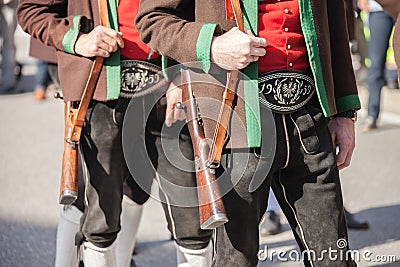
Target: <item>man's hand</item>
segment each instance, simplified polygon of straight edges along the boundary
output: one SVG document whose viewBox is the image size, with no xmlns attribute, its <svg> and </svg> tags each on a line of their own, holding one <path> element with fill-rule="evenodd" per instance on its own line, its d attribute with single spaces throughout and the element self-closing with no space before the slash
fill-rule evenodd
<svg viewBox="0 0 400 267">
<path fill-rule="evenodd" d="M 349 118 L 335 117 L 330 121 L 328 126 L 330 130 L 335 152 L 337 147 L 339 148 L 339 152 L 337 156 L 337 165 L 340 170 L 345 168 L 349 166 L 351 159 L 355 146 L 355 137 L 354 122 Z"/>
<path fill-rule="evenodd" d="M 369 4 L 369 0 L 358 0 L 357 3 L 358 7 L 365 12 L 369 12 L 370 10 Z"/>
<path fill-rule="evenodd" d="M 181 102 L 182 102 L 182 93 L 181 88 L 176 85 L 176 81 L 172 81 L 167 91 L 166 95 L 167 103 L 165 119 L 165 123 L 167 127 L 169 127 L 174 123 L 179 120 L 184 120 L 186 119 L 186 115 L 184 111 L 184 110 L 176 108 L 176 103 Z M 180 76 L 178 75 L 179 80 L 180 80 Z"/>
<path fill-rule="evenodd" d="M 92 57 L 96 56 L 109 57 L 111 53 L 117 51 L 118 47 L 124 48 L 124 44 L 121 33 L 109 28 L 102 26 L 96 26 L 91 32 L 87 34 L 83 34 L 79 36 L 75 44 L 75 53 L 81 55 L 85 57 Z"/>
<path fill-rule="evenodd" d="M 249 31 L 246 33 L 241 32 L 236 26 L 229 31 L 220 36 L 214 37 L 211 46 L 211 61 L 224 68 L 237 70 L 242 69 L 249 65 L 252 62 L 257 61 L 259 57 L 264 56 L 267 51 L 263 48 L 267 46 L 267 41 L 263 38 L 256 37 Z"/>
</svg>

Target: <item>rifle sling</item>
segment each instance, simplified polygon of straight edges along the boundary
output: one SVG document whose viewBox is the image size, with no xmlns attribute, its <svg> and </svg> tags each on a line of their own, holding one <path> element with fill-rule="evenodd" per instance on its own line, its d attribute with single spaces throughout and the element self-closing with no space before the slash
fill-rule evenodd
<svg viewBox="0 0 400 267">
<path fill-rule="evenodd" d="M 232 105 L 236 95 L 235 91 L 237 86 L 238 76 L 238 70 L 233 70 L 227 73 L 227 80 L 220 110 L 210 149 L 209 157 L 208 161 L 211 167 L 215 167 L 219 166 L 222 150 L 225 140 L 228 124 L 232 110 Z M 244 32 L 244 28 L 243 17 L 241 8 L 239 0 L 230 0 L 230 1 L 238 29 Z M 228 4 L 227 7 L 228 10 Z"/>
<path fill-rule="evenodd" d="M 69 133 L 67 140 L 78 143 L 80 139 L 82 129 L 87 111 L 95 89 L 98 79 L 102 69 L 104 58 L 100 56 L 97 56 L 94 61 L 91 69 L 89 75 L 86 85 L 81 98 L 79 106 L 76 112 L 74 112 L 74 117 L 72 123 L 72 129 Z M 100 19 L 100 23 L 102 26 L 109 27 L 109 22 L 107 0 L 99 0 L 98 3 L 99 7 Z"/>
</svg>

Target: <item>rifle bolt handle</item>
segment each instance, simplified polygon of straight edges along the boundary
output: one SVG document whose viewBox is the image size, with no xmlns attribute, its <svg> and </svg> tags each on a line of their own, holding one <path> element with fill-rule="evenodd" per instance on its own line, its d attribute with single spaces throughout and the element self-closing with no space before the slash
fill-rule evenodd
<svg viewBox="0 0 400 267">
<path fill-rule="evenodd" d="M 175 106 L 177 109 L 184 109 L 185 108 L 181 102 L 177 102 Z"/>
</svg>

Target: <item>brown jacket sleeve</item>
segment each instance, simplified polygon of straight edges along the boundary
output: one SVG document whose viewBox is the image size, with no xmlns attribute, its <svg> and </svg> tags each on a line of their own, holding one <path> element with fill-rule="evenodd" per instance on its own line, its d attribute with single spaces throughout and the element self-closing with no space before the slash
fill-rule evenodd
<svg viewBox="0 0 400 267">
<path fill-rule="evenodd" d="M 350 95 L 357 95 L 358 93 L 350 55 L 350 45 L 349 34 L 344 34 L 344 32 L 348 27 L 347 23 L 346 16 L 343 12 L 346 12 L 345 4 L 344 0 L 335 0 L 337 1 L 327 0 L 329 17 L 329 25 L 331 48 L 332 71 L 336 98 L 337 99 Z"/>
<path fill-rule="evenodd" d="M 57 62 L 56 49 L 53 47 L 44 45 L 43 43 L 38 40 L 34 38 L 30 38 L 30 43 L 29 56 L 34 57 L 46 62 L 50 63 L 57 64 Z"/>
<path fill-rule="evenodd" d="M 356 39 L 355 32 L 355 14 L 352 0 L 346 0 L 346 15 L 348 30 L 349 37 L 350 41 L 352 41 Z"/>
<path fill-rule="evenodd" d="M 84 17 L 82 16 L 67 16 L 68 1 L 64 0 L 21 0 L 18 6 L 17 11 L 18 22 L 24 31 L 28 33 L 34 38 L 38 39 L 46 45 L 52 46 L 59 50 L 65 51 L 73 54 L 73 50 L 66 48 L 66 42 L 74 42 L 77 37 L 76 35 L 81 27 L 81 22 Z M 69 31 L 72 34 L 66 35 Z"/>
<path fill-rule="evenodd" d="M 161 0 L 157 1 L 151 0 L 142 0 L 140 4 L 139 11 L 136 20 L 136 26 L 140 34 L 141 39 L 146 43 L 154 50 L 163 55 L 174 59 L 181 63 L 197 61 L 196 54 L 196 40 L 204 23 L 194 22 L 194 15 L 195 1 L 189 0 Z"/>
</svg>

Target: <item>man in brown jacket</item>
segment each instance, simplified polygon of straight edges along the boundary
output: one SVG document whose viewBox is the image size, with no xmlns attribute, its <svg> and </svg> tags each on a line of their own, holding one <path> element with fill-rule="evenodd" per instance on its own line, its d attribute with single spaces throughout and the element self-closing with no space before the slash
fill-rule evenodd
<svg viewBox="0 0 400 267">
<path fill-rule="evenodd" d="M 139 5 L 139 0 L 108 1 L 109 23 L 111 27 L 100 26 L 99 4 L 97 0 L 74 1 L 56 0 L 21 0 L 18 7 L 18 20 L 24 30 L 45 44 L 56 48 L 60 82 L 65 101 L 72 101 L 75 106 L 80 99 L 95 57 L 100 56 L 105 58 L 102 70 L 86 115 L 79 144 L 83 162 L 85 189 L 81 193 L 84 197 L 84 212 L 80 221 L 80 231 L 75 240 L 79 245 L 83 244 L 83 259 L 86 267 L 96 267 L 130 266 L 133 244 L 125 249 L 123 257 L 116 257 L 115 246 L 117 235 L 121 228 L 120 224 L 121 204 L 123 196 L 123 184 L 126 180 L 132 193 L 132 201 L 128 203 L 141 212 L 141 206 L 150 196 L 134 182 L 128 169 L 122 147 L 122 124 L 128 105 L 136 92 L 141 89 L 149 80 L 156 80 L 160 56 L 155 53 L 140 40 L 133 22 Z M 131 136 L 129 149 L 133 148 L 136 160 L 145 155 L 143 135 Z M 68 266 L 78 259 L 75 252 L 69 250 L 56 262 L 56 266 Z M 155 173 L 142 165 L 136 174 L 149 181 L 146 185 L 150 187 Z M 134 240 L 140 217 L 140 212 L 135 212 L 130 222 L 134 228 L 126 238 Z M 62 215 L 67 220 L 79 215 L 79 210 L 66 206 Z M 145 144 L 154 149 L 155 136 L 148 134 Z M 145 122 L 138 120 L 132 122 L 139 128 L 144 128 Z M 64 238 L 71 238 L 71 232 L 65 233 Z M 142 111 L 139 105 L 136 110 L 140 116 Z M 154 151 L 149 157 L 156 157 Z"/>
<path fill-rule="evenodd" d="M 250 83 L 240 81 L 237 92 L 238 96 L 234 109 L 245 126 L 247 133 L 239 137 L 236 133 L 240 130 L 232 117 L 230 137 L 222 153 L 221 166 L 217 171 L 224 184 L 226 176 L 231 179 L 232 188 L 223 197 L 229 222 L 216 230 L 214 256 L 215 266 L 257 266 L 259 245 L 258 225 L 266 208 L 269 187 L 271 186 L 288 220 L 300 249 L 305 252 L 304 262 L 305 266 L 356 266 L 348 254 L 347 235 L 338 170 L 349 166 L 354 147 L 354 122 L 360 105 L 350 57 L 344 0 L 327 1 L 309 0 L 249 0 L 241 1 L 246 32 L 239 31 L 234 22 L 226 19 L 234 17 L 231 11 L 231 1 L 213 0 L 190 1 L 178 0 L 142 0 L 136 22 L 142 40 L 157 52 L 180 63 L 197 62 L 202 73 L 214 76 L 226 69 L 243 71 L 258 86 L 259 90 Z M 197 225 L 198 214 L 177 206 L 167 205 L 169 228 L 174 234 L 179 250 L 187 257 L 178 257 L 178 266 L 207 266 L 207 249 L 210 241 L 197 238 L 205 232 L 198 228 L 191 232 L 182 230 L 191 225 Z M 192 86 L 196 96 L 222 99 L 223 87 L 197 82 Z M 199 102 L 200 114 L 209 113 L 214 108 L 212 104 Z M 213 123 L 206 119 L 204 125 L 207 137 L 213 139 Z M 263 147 L 274 142 L 276 136 L 276 147 L 274 155 L 263 153 Z M 174 99 L 167 104 L 173 109 L 181 91 L 176 90 Z M 254 188 L 254 181 L 263 175 L 263 182 Z M 324 252 L 333 250 L 338 257 L 328 257 Z M 181 214 L 193 220 L 180 221 Z M 169 182 L 180 184 L 179 176 Z M 213 118 L 218 118 L 218 106 L 214 111 Z M 243 166 L 241 160 L 247 156 L 247 164 Z M 272 128 L 269 119 L 276 124 Z"/>
</svg>

